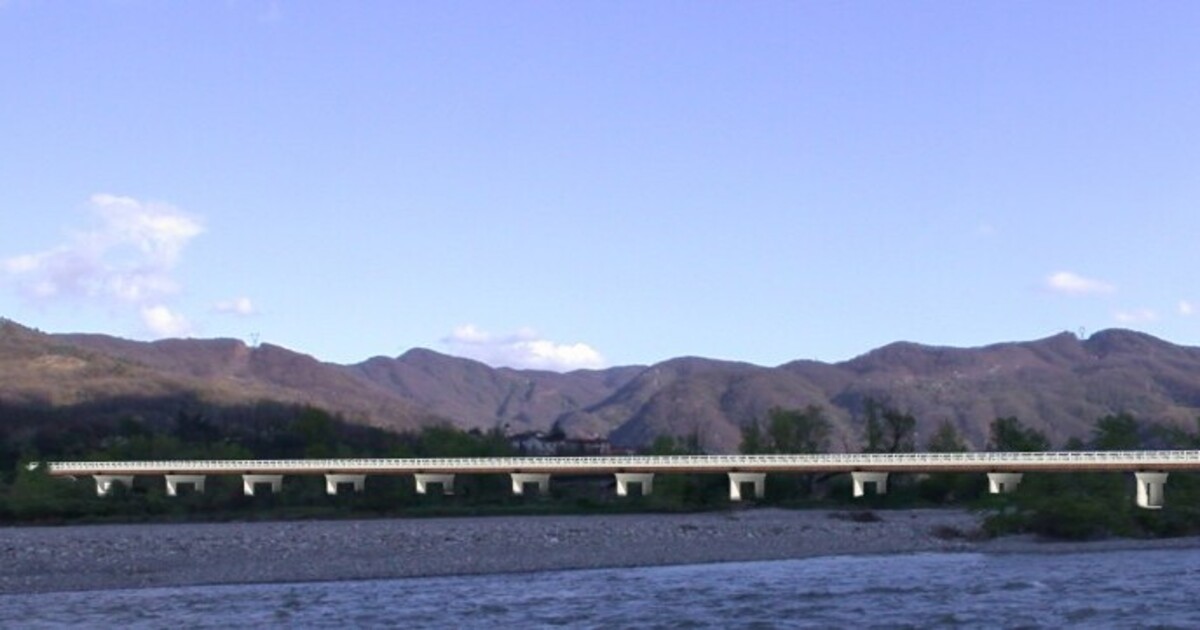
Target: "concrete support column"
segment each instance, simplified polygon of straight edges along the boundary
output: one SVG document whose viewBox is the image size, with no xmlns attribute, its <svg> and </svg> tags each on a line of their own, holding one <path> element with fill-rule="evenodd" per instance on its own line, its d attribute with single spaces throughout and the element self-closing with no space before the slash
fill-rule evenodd
<svg viewBox="0 0 1200 630">
<path fill-rule="evenodd" d="M 531 483 L 537 484 L 539 494 L 544 495 L 549 492 L 550 474 L 522 473 L 511 473 L 512 483 L 512 490 L 514 495 L 524 495 L 524 484 Z"/>
<path fill-rule="evenodd" d="M 355 493 L 362 493 L 365 489 L 365 474 L 338 474 L 330 473 L 325 475 L 326 485 L 326 491 L 328 495 L 338 495 L 338 484 L 352 484 Z"/>
<path fill-rule="evenodd" d="M 730 501 L 740 501 L 743 499 L 741 491 L 741 484 L 746 483 L 754 483 L 754 497 L 760 499 L 765 497 L 765 473 L 745 473 L 731 472 L 728 473 L 730 484 Z"/>
<path fill-rule="evenodd" d="M 1005 494 L 1014 492 L 1022 478 L 1024 474 L 1020 473 L 989 472 L 987 474 L 990 494 Z"/>
<path fill-rule="evenodd" d="M 641 487 L 642 496 L 648 496 L 652 493 L 654 473 L 615 473 L 617 488 L 617 495 L 623 497 L 628 496 L 628 484 L 633 483 L 638 483 Z"/>
<path fill-rule="evenodd" d="M 1169 473 L 1163 472 L 1136 472 L 1137 496 L 1136 501 L 1138 506 L 1147 509 L 1162 509 L 1164 502 L 1164 487 Z"/>
<path fill-rule="evenodd" d="M 98 474 L 93 476 L 95 480 L 96 484 L 97 495 L 101 497 L 109 495 L 114 483 L 120 483 L 130 490 L 133 486 L 133 475 L 102 475 Z"/>
<path fill-rule="evenodd" d="M 865 484 L 874 482 L 876 490 L 876 494 L 883 495 L 887 493 L 887 481 L 889 472 L 871 472 L 857 471 L 852 473 L 853 491 L 853 497 L 862 497 L 865 493 Z"/>
<path fill-rule="evenodd" d="M 262 483 L 270 484 L 271 492 L 277 494 L 281 492 L 283 475 L 257 474 L 243 474 L 243 489 L 246 496 L 255 496 L 255 484 Z"/>
<path fill-rule="evenodd" d="M 185 475 L 169 474 L 165 475 L 166 487 L 166 492 L 168 496 L 177 496 L 179 484 L 191 484 L 197 493 L 203 493 L 205 484 L 205 476 L 201 475 Z"/>
<path fill-rule="evenodd" d="M 439 474 L 419 473 L 414 475 L 416 486 L 416 492 L 423 495 L 427 493 L 427 485 L 430 483 L 438 483 L 442 485 L 444 495 L 453 495 L 453 490 L 454 474 Z"/>
</svg>

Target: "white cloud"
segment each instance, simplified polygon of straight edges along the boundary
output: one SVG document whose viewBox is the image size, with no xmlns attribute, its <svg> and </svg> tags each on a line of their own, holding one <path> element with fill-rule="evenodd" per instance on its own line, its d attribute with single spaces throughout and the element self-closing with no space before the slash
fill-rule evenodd
<svg viewBox="0 0 1200 630">
<path fill-rule="evenodd" d="M 144 325 L 150 332 L 159 337 L 178 337 L 185 336 L 191 332 L 191 326 L 187 318 L 163 305 L 146 306 L 141 309 L 141 314 Z"/>
<path fill-rule="evenodd" d="M 184 246 L 193 238 L 203 232 L 203 227 L 198 221 L 167 204 L 153 202 L 145 203 L 129 197 L 121 197 L 108 194 L 96 194 L 91 197 L 91 205 L 106 223 L 102 231 L 90 235 L 106 247 L 130 245 L 140 250 L 150 264 L 170 267 L 174 264 Z"/>
<path fill-rule="evenodd" d="M 1187 317 L 1193 315 L 1195 312 L 1195 305 L 1189 301 L 1185 300 L 1181 300 L 1178 304 L 1178 313 L 1183 316 Z"/>
<path fill-rule="evenodd" d="M 204 231 L 202 223 L 196 218 L 167 203 L 139 201 L 133 198 L 101 193 L 91 196 L 87 205 L 95 221 L 89 229 L 70 233 L 61 244 L 38 252 L 22 254 L 0 261 L 0 277 L 12 283 L 26 299 L 40 303 L 64 300 L 82 301 L 136 311 L 149 333 L 160 335 L 169 330 L 181 330 L 186 320 L 163 306 L 163 299 L 181 290 L 173 273 L 187 244 Z"/>
<path fill-rule="evenodd" d="M 489 334 L 479 329 L 472 324 L 466 324 L 455 328 L 451 335 L 443 340 L 448 343 L 473 344 L 480 344 L 488 342 L 490 338 Z"/>
<path fill-rule="evenodd" d="M 257 313 L 255 306 L 250 298 L 243 296 L 231 300 L 227 300 L 219 302 L 214 305 L 214 310 L 220 313 L 230 314 L 242 316 L 249 316 Z"/>
<path fill-rule="evenodd" d="M 35 270 L 41 263 L 42 256 L 37 255 L 21 255 L 4 261 L 4 265 L 5 271 L 11 274 L 16 274 L 23 273 Z"/>
<path fill-rule="evenodd" d="M 494 335 L 471 324 L 456 327 L 442 342 L 451 354 L 477 360 L 494 366 L 561 371 L 601 368 L 606 364 L 602 355 L 586 343 L 563 344 L 541 338 L 534 330 L 526 328 L 507 335 Z"/>
<path fill-rule="evenodd" d="M 1146 308 L 1142 308 L 1131 311 L 1123 311 L 1115 313 L 1114 316 L 1117 322 L 1125 324 L 1132 324 L 1152 322 L 1158 320 L 1158 314 L 1153 310 Z"/>
<path fill-rule="evenodd" d="M 1052 291 L 1069 295 L 1086 295 L 1111 293 L 1116 290 L 1115 286 L 1102 281 L 1085 277 L 1069 271 L 1059 271 L 1048 276 L 1045 280 L 1045 286 Z"/>
</svg>

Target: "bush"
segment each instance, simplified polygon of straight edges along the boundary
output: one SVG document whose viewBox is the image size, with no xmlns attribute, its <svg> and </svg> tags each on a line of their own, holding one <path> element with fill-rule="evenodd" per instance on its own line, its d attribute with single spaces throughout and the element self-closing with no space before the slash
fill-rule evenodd
<svg viewBox="0 0 1200 630">
<path fill-rule="evenodd" d="M 1029 532 L 1051 538 L 1074 540 L 1091 540 L 1108 537 L 1119 529 L 1112 507 L 1104 496 L 1098 500 L 1074 497 L 1062 497 L 1042 501 L 1037 510 L 1030 514 L 1027 526 Z"/>
<path fill-rule="evenodd" d="M 860 523 L 870 523 L 881 522 L 882 518 L 877 514 L 870 510 L 854 510 L 856 511 L 836 512 L 830 512 L 829 518 L 838 520 L 842 520 Z"/>
</svg>

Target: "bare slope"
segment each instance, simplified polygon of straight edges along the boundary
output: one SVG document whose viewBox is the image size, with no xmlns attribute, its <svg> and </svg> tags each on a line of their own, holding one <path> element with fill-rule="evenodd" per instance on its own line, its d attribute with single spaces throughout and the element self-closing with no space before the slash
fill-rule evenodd
<svg viewBox="0 0 1200 630">
<path fill-rule="evenodd" d="M 350 421 L 398 429 L 409 429 L 437 420 L 432 414 L 412 402 L 392 395 L 374 384 L 347 373 L 347 369 L 272 345 L 250 348 L 235 340 L 167 340 L 151 343 L 137 342 L 99 335 L 47 335 L 9 322 L 0 326 L 0 400 L 59 406 L 93 402 L 114 398 L 165 398 L 188 395 L 216 404 L 246 404 L 264 400 L 315 405 L 342 413 Z"/>
<path fill-rule="evenodd" d="M 998 416 L 1015 416 L 1061 443 L 1071 436 L 1087 437 L 1096 417 L 1126 410 L 1147 421 L 1192 424 L 1200 414 L 1200 348 L 1178 346 L 1135 331 L 1107 330 L 1082 341 L 1067 333 L 1029 342 L 1003 343 L 977 348 L 950 348 L 897 342 L 836 365 L 802 360 L 772 368 L 692 357 L 669 360 L 649 367 L 633 366 L 562 373 L 492 368 L 477 362 L 417 349 L 395 358 L 378 357 L 350 366 L 331 364 L 276 346 L 249 347 L 237 340 L 170 340 L 146 343 L 99 335 L 47 335 L 8 321 L 0 324 L 0 402 L 61 406 L 114 398 L 190 395 L 216 403 L 242 403 L 266 400 L 314 404 L 342 414 L 349 420 L 402 430 L 445 421 L 464 428 L 505 427 L 511 432 L 560 426 L 575 435 L 608 435 L 617 445 L 644 446 L 660 435 L 695 436 L 713 452 L 736 451 L 743 425 L 765 417 L 771 407 L 823 406 L 834 425 L 833 449 L 857 450 L 862 430 L 858 413 L 868 396 L 916 415 L 920 442 L 944 419 L 954 423 L 977 449 L 985 446 L 988 424 Z"/>
<path fill-rule="evenodd" d="M 580 370 L 567 373 L 500 368 L 496 369 L 472 360 L 448 356 L 424 349 L 414 349 L 394 359 L 377 357 L 350 367 L 353 372 L 404 399 L 413 401 L 441 416 L 454 419 L 460 427 L 486 429 L 505 426 L 512 433 L 538 429 L 548 429 L 557 421 L 570 433 L 607 435 L 613 424 L 598 424 L 576 413 L 606 397 L 644 369 L 640 366 L 611 368 L 606 370 Z"/>
<path fill-rule="evenodd" d="M 975 448 L 985 447 L 989 423 L 997 417 L 1014 416 L 1043 431 L 1058 445 L 1071 437 L 1087 438 L 1096 419 L 1106 414 L 1127 411 L 1146 421 L 1192 424 L 1200 414 L 1200 349 L 1176 346 L 1142 333 L 1109 329 L 1082 341 L 1066 333 L 1040 340 L 965 349 L 894 343 L 843 363 L 794 362 L 772 369 L 723 366 L 715 362 L 690 367 L 688 377 L 664 379 L 657 388 L 638 378 L 629 387 L 641 387 L 644 404 L 627 412 L 631 419 L 612 433 L 615 441 L 636 444 L 657 433 L 695 431 L 705 445 L 715 450 L 735 450 L 740 426 L 765 416 L 765 409 L 816 404 L 825 408 L 834 425 L 833 449 L 855 450 L 863 433 L 858 415 L 867 396 L 913 414 L 918 420 L 918 441 L 928 438 L 943 419 L 955 424 Z M 650 369 L 668 372 L 673 361 Z M 624 391 L 613 398 L 618 402 L 633 395 Z"/>
</svg>

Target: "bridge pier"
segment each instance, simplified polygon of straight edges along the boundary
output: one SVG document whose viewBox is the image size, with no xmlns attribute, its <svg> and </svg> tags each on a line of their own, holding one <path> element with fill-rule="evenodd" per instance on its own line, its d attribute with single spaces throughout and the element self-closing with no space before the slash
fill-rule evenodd
<svg viewBox="0 0 1200 630">
<path fill-rule="evenodd" d="M 274 475 L 268 474 L 242 474 L 244 496 L 255 496 L 255 485 L 261 483 L 269 484 L 272 493 L 277 494 L 282 491 L 282 483 L 283 475 L 279 474 Z"/>
<path fill-rule="evenodd" d="M 538 493 L 542 495 L 548 494 L 549 490 L 550 474 L 524 473 L 510 473 L 512 481 L 512 491 L 514 495 L 524 495 L 524 484 L 532 483 L 537 485 Z"/>
<path fill-rule="evenodd" d="M 96 484 L 97 495 L 101 497 L 107 496 L 110 492 L 114 484 L 119 483 L 123 485 L 130 490 L 133 486 L 133 475 L 102 475 L 98 474 L 93 476 L 95 480 Z"/>
<path fill-rule="evenodd" d="M 442 485 L 444 495 L 453 495 L 453 490 L 454 474 L 440 474 L 418 473 L 414 475 L 417 493 L 423 495 L 427 493 L 427 486 L 431 483 L 437 483 Z"/>
<path fill-rule="evenodd" d="M 197 493 L 203 493 L 205 485 L 205 476 L 201 475 L 189 475 L 165 474 L 166 492 L 168 496 L 174 497 L 178 495 L 178 488 L 179 484 L 190 484 Z"/>
<path fill-rule="evenodd" d="M 619 473 L 615 473 L 617 488 L 616 486 L 617 495 L 621 497 L 628 496 L 628 485 L 632 483 L 640 484 L 642 496 L 648 496 L 652 493 L 654 473 Z"/>
<path fill-rule="evenodd" d="M 1015 492 L 1016 488 L 1023 477 L 1023 473 L 988 472 L 989 494 L 1005 494 Z"/>
<path fill-rule="evenodd" d="M 338 495 L 338 484 L 352 484 L 354 492 L 361 493 L 365 491 L 365 474 L 342 474 L 328 473 L 325 475 L 327 495 Z"/>
<path fill-rule="evenodd" d="M 1163 472 L 1135 472 L 1137 488 L 1137 496 L 1136 501 L 1138 506 L 1145 509 L 1162 509 L 1165 503 L 1164 494 L 1164 487 L 1169 473 Z"/>
<path fill-rule="evenodd" d="M 887 481 L 889 472 L 876 472 L 856 471 L 851 473 L 853 484 L 853 497 L 862 497 L 865 493 L 865 485 L 872 482 L 875 486 L 875 493 L 878 495 L 883 495 L 887 493 Z"/>
<path fill-rule="evenodd" d="M 749 473 L 729 472 L 730 492 L 730 501 L 740 501 L 743 499 L 741 489 L 742 483 L 752 483 L 754 490 L 754 497 L 760 499 L 765 498 L 765 473 Z"/>
</svg>

